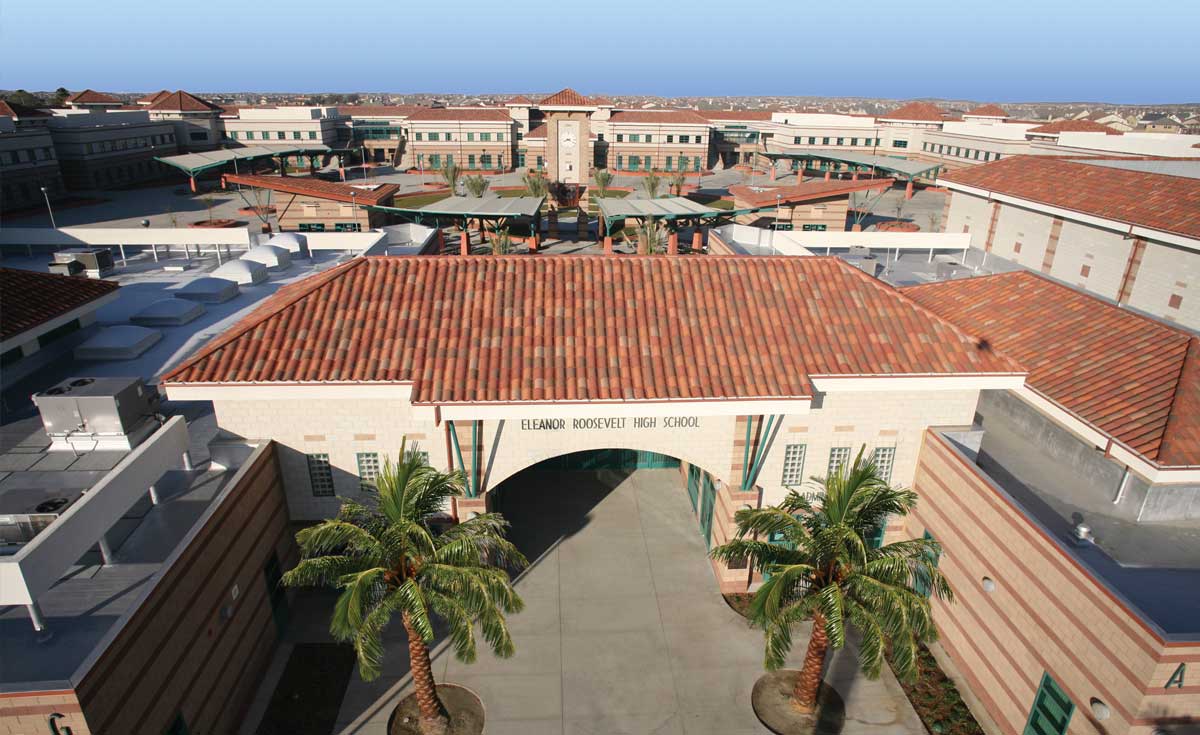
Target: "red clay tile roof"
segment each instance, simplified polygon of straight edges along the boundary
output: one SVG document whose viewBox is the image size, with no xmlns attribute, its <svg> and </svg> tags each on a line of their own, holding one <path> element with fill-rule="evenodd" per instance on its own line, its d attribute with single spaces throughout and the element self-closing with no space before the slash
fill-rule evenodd
<svg viewBox="0 0 1200 735">
<path fill-rule="evenodd" d="M 232 174 L 226 174 L 222 177 L 227 184 L 240 184 L 251 187 L 308 196 L 346 203 L 357 203 L 361 205 L 386 205 L 400 188 L 398 184 L 380 184 L 368 189 L 337 182 L 332 182 L 310 177 L 287 177 Z"/>
<path fill-rule="evenodd" d="M 609 98 L 602 96 L 593 96 L 588 98 L 593 106 L 607 106 L 609 107 L 614 106 L 614 102 Z"/>
<path fill-rule="evenodd" d="M 149 106 L 149 110 L 164 111 L 197 112 L 220 111 L 222 108 L 185 91 L 180 90 L 159 98 Z"/>
<path fill-rule="evenodd" d="M 588 107 L 597 106 L 591 100 L 570 88 L 566 88 L 541 100 L 538 104 L 542 106 L 581 107 Z"/>
<path fill-rule="evenodd" d="M 531 99 L 523 95 L 518 95 L 503 102 L 502 105 L 527 106 L 531 106 L 535 104 Z"/>
<path fill-rule="evenodd" d="M 735 197 L 735 202 L 742 202 L 751 207 L 774 205 L 778 194 L 783 205 L 794 204 L 848 194 L 853 192 L 892 186 L 895 180 L 891 178 L 878 179 L 813 181 L 787 187 L 771 187 L 736 185 L 728 187 L 729 193 Z"/>
<path fill-rule="evenodd" d="M 878 116 L 883 120 L 919 121 L 941 122 L 944 118 L 942 110 L 932 103 L 924 102 L 910 102 L 891 112 Z"/>
<path fill-rule="evenodd" d="M 0 116 L 4 116 L 11 117 L 15 119 L 35 117 L 49 117 L 51 113 L 16 103 L 11 103 L 7 101 L 0 99 Z"/>
<path fill-rule="evenodd" d="M 1194 238 L 1200 238 L 1200 179 L 1091 165 L 1080 159 L 1073 160 L 1044 156 L 1012 156 L 1007 158 L 942 174 L 941 181 L 962 184 L 1095 216 Z"/>
<path fill-rule="evenodd" d="M 758 121 L 770 121 L 772 118 L 773 111 L 769 110 L 698 110 L 698 114 L 709 120 L 735 120 Z"/>
<path fill-rule="evenodd" d="M 411 113 L 407 119 L 414 121 L 488 121 L 507 122 L 512 120 L 508 110 L 496 108 L 419 108 Z"/>
<path fill-rule="evenodd" d="M 975 108 L 963 114 L 969 116 L 992 117 L 1008 117 L 1008 113 L 1002 108 L 994 104 L 987 104 Z"/>
<path fill-rule="evenodd" d="M 85 89 L 66 98 L 66 102 L 82 104 L 92 104 L 111 103 L 120 104 L 121 100 L 111 95 L 94 91 L 90 89 Z"/>
<path fill-rule="evenodd" d="M 0 296 L 2 303 L 0 310 L 0 340 L 7 340 L 46 322 L 63 315 L 117 290 L 119 286 L 116 282 L 75 277 L 10 268 L 0 268 Z"/>
<path fill-rule="evenodd" d="M 920 285 L 902 289 L 902 293 L 990 343 L 997 350 L 1029 369 L 1027 385 L 1152 461 L 1167 465 L 1200 465 L 1200 364 L 1196 337 L 1032 273 L 1025 271 Z"/>
<path fill-rule="evenodd" d="M 610 123 L 615 124 L 691 124 L 708 126 L 710 121 L 693 110 L 637 110 L 614 112 L 610 118 Z"/>
<path fill-rule="evenodd" d="M 1101 132 L 1111 135 L 1122 135 L 1123 133 L 1107 126 L 1090 120 L 1079 119 L 1081 120 L 1062 120 L 1027 129 L 1027 133 L 1056 134 L 1064 132 Z"/>
<path fill-rule="evenodd" d="M 164 89 L 157 92 L 146 95 L 136 100 L 137 103 L 152 104 L 172 94 L 168 90 Z"/>
<path fill-rule="evenodd" d="M 428 109 L 417 105 L 345 105 L 336 107 L 339 114 L 354 117 L 385 117 L 389 116 L 400 117 L 406 117 L 419 110 Z"/>
<path fill-rule="evenodd" d="M 524 139 L 539 139 L 546 138 L 548 134 L 548 129 L 547 125 L 543 123 L 530 128 L 529 132 L 524 135 Z"/>
<path fill-rule="evenodd" d="M 414 403 L 778 398 L 811 396 L 810 375 L 1024 374 L 1011 360 L 991 350 L 981 350 L 973 339 L 890 288 L 837 258 L 543 256 L 545 257 L 363 257 L 281 289 L 246 318 L 163 378 L 167 384 L 371 382 L 412 383 Z"/>
</svg>

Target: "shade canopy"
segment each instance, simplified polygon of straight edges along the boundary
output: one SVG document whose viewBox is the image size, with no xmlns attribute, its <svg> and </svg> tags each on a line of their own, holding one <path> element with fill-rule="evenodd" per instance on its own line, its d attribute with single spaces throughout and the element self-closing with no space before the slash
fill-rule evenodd
<svg viewBox="0 0 1200 735">
<path fill-rule="evenodd" d="M 330 153 L 331 149 L 327 145 L 314 143 L 302 146 L 286 144 L 268 144 L 229 149 L 184 154 L 172 156 L 158 157 L 155 160 L 179 169 L 192 176 L 209 169 L 223 166 L 237 160 L 252 160 L 269 157 L 293 155 L 314 155 Z"/>
<path fill-rule="evenodd" d="M 419 223 L 426 218 L 449 217 L 464 219 L 468 218 L 485 219 L 502 219 L 514 217 L 536 217 L 546 197 L 529 196 L 513 197 L 487 196 L 483 197 L 452 196 L 417 208 L 411 208 L 380 206 L 371 206 L 366 208 L 403 215 L 413 219 Z"/>
<path fill-rule="evenodd" d="M 816 149 L 796 153 L 772 152 L 763 152 L 759 154 L 773 161 L 780 160 L 817 160 L 849 164 L 862 168 L 886 172 L 908 180 L 923 176 L 932 171 L 934 176 L 943 164 L 931 164 L 927 162 L 881 155 L 846 152 L 829 149 Z"/>
<path fill-rule="evenodd" d="M 667 197 L 651 199 L 629 198 L 604 198 L 597 199 L 601 213 L 606 219 L 629 218 L 643 218 L 652 217 L 662 219 L 693 218 L 712 217 L 725 214 L 726 210 L 708 207 L 685 197 Z"/>
</svg>

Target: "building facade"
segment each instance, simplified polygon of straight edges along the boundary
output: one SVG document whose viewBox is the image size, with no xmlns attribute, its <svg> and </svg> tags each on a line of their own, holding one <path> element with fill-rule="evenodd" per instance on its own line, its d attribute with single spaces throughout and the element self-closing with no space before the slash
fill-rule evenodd
<svg viewBox="0 0 1200 735">
<path fill-rule="evenodd" d="M 163 179 L 166 167 L 154 160 L 158 157 L 174 155 L 178 150 L 174 125 L 164 121 L 152 121 L 147 112 L 139 110 L 56 110 L 47 122 L 61 170 L 65 187 L 69 189 L 105 189 L 139 184 Z"/>
<path fill-rule="evenodd" d="M 359 232 L 378 228 L 388 223 L 387 213 L 365 208 L 371 206 L 391 206 L 393 198 L 399 187 L 394 184 L 362 184 L 350 185 L 307 177 L 226 174 L 221 181 L 226 188 L 240 189 L 244 187 L 260 193 L 251 196 L 252 207 L 274 207 L 274 213 L 281 231 L 316 232 Z"/>
<path fill-rule="evenodd" d="M 40 111 L 0 102 L 0 212 L 45 206 L 42 188 L 51 200 L 62 196 L 64 188 L 53 139 L 46 124 L 47 115 Z"/>
</svg>

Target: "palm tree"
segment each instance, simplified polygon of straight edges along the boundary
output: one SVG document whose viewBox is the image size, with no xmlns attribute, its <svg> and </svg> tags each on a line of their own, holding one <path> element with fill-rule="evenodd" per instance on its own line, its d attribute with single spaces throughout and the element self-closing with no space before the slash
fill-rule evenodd
<svg viewBox="0 0 1200 735">
<path fill-rule="evenodd" d="M 463 178 L 463 183 L 466 190 L 472 197 L 479 198 L 483 197 L 489 187 L 489 181 L 481 175 L 474 175 Z"/>
<path fill-rule="evenodd" d="M 501 255 L 510 254 L 512 247 L 512 240 L 507 227 L 501 227 L 497 225 L 490 234 L 491 247 L 493 255 Z"/>
<path fill-rule="evenodd" d="M 670 189 L 674 192 L 675 196 L 682 196 L 682 192 L 683 188 L 686 183 L 687 175 L 685 171 L 680 170 L 672 174 L 669 179 Z"/>
<path fill-rule="evenodd" d="M 644 255 L 659 254 L 663 252 L 663 234 L 661 225 L 652 216 L 648 216 L 636 227 L 637 247 L 638 253 Z"/>
<path fill-rule="evenodd" d="M 612 182 L 614 176 L 606 169 L 599 169 L 594 172 L 593 177 L 596 183 L 600 198 L 606 197 L 608 189 Z"/>
<path fill-rule="evenodd" d="M 524 174 L 522 181 L 525 186 L 528 196 L 535 197 L 543 197 L 547 195 L 548 191 L 548 180 L 539 172 L 531 171 Z"/>
<path fill-rule="evenodd" d="M 648 198 L 652 199 L 657 197 L 661 184 L 661 180 L 656 171 L 651 170 L 648 174 L 644 181 L 644 187 L 647 194 Z"/>
<path fill-rule="evenodd" d="M 725 562 L 746 560 L 766 578 L 750 603 L 749 618 L 765 631 L 765 666 L 772 671 L 782 666 L 792 645 L 792 626 L 811 619 L 813 624 L 803 664 L 792 697 L 801 712 L 812 712 L 816 707 L 827 649 L 843 647 L 848 624 L 860 632 L 859 666 L 868 678 L 878 677 L 889 641 L 892 647 L 892 661 L 897 675 L 908 680 L 916 674 L 917 644 L 937 639 L 930 612 L 929 593 L 951 601 L 952 591 L 936 566 L 940 545 L 930 538 L 899 541 L 873 549 L 867 541 L 892 516 L 905 516 L 917 505 L 914 491 L 887 486 L 872 460 L 864 461 L 861 449 L 852 464 L 825 478 L 813 478 L 814 487 L 825 492 L 819 509 L 794 490 L 777 506 L 737 511 L 737 538 L 713 550 L 712 557 Z"/>
<path fill-rule="evenodd" d="M 448 160 L 440 171 L 440 175 L 450 190 L 452 196 L 457 193 L 457 185 L 462 172 L 461 168 L 456 164 Z"/>
<path fill-rule="evenodd" d="M 506 568 L 518 569 L 526 565 L 526 560 L 504 536 L 509 524 L 497 513 L 485 513 L 438 533 L 429 526 L 428 517 L 443 510 L 449 497 L 462 495 L 464 479 L 462 472 L 443 473 L 429 466 L 417 450 L 405 451 L 403 445 L 398 463 L 386 462 L 376 482 L 377 494 L 365 503 L 344 499 L 337 516 L 296 534 L 302 555 L 300 563 L 282 577 L 286 586 L 330 586 L 342 590 L 331 617 L 330 632 L 337 641 L 354 643 L 361 677 L 369 682 L 379 676 L 384 652 L 381 633 L 397 612 L 407 635 L 411 669 L 421 716 L 422 732 L 432 735 L 446 731 L 447 716 L 438 698 L 427 645 L 434 639 L 433 615 L 445 621 L 456 657 L 469 664 L 476 658 L 475 623 L 492 650 L 500 657 L 509 657 L 515 652 L 504 615 L 521 611 L 523 603 L 512 587 Z"/>
</svg>

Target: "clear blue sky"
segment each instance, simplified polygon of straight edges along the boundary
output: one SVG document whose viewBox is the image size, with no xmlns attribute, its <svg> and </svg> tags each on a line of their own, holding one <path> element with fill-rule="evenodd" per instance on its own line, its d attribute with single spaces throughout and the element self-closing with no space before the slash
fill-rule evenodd
<svg viewBox="0 0 1200 735">
<path fill-rule="evenodd" d="M 737 95 L 754 94 L 964 98 L 993 101 L 1079 100 L 1136 103 L 1200 101 L 1200 62 L 1196 53 L 1200 0 L 914 0 L 889 3 L 797 0 L 723 1 L 604 0 L 596 3 L 417 0 L 331 2 L 252 0 L 177 3 L 143 0 L 0 0 L 0 88 L 138 91 L 159 89 L 292 91 L 489 92 L 550 91 L 569 85 L 586 94 Z"/>
</svg>

